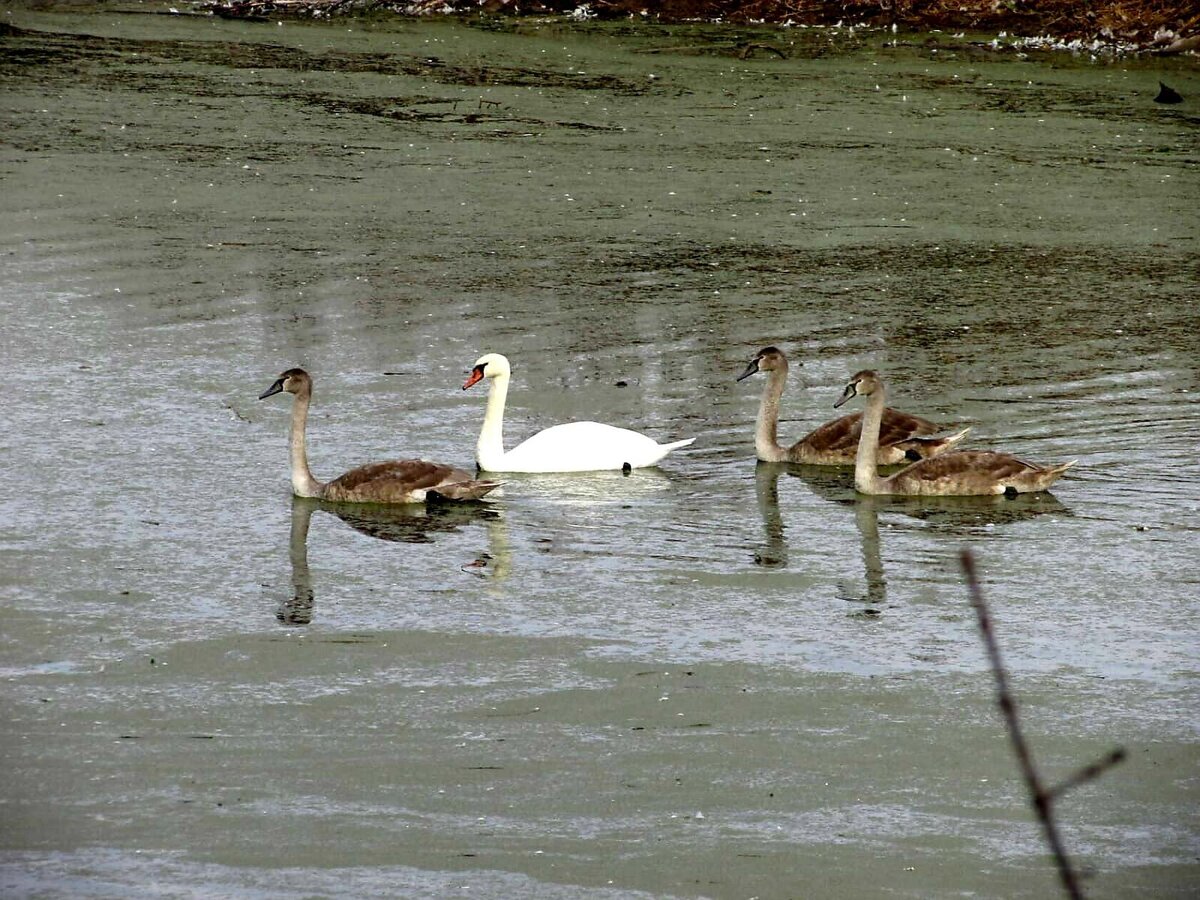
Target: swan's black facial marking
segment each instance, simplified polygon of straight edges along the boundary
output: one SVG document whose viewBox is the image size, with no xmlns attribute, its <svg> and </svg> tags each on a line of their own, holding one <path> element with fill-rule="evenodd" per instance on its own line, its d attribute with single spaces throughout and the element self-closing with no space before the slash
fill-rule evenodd
<svg viewBox="0 0 1200 900">
<path fill-rule="evenodd" d="M 465 390 L 482 380 L 485 376 L 485 368 L 486 364 L 477 364 L 472 368 L 471 372 L 466 381 L 461 389 Z"/>
</svg>

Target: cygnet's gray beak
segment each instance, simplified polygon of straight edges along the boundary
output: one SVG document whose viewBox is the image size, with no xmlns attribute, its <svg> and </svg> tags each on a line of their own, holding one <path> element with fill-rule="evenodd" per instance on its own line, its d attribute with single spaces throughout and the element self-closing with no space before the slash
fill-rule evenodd
<svg viewBox="0 0 1200 900">
<path fill-rule="evenodd" d="M 834 403 L 834 408 L 840 407 L 849 400 L 856 396 L 857 394 L 855 383 L 853 382 L 847 385 L 841 397 Z"/>
<path fill-rule="evenodd" d="M 758 366 L 758 357 L 750 361 L 745 370 L 736 380 L 739 382 L 755 374 L 759 371 Z"/>
<path fill-rule="evenodd" d="M 274 382 L 266 391 L 259 395 L 258 399 L 264 399 L 280 392 L 283 390 L 284 379 L 281 377 Z"/>
</svg>

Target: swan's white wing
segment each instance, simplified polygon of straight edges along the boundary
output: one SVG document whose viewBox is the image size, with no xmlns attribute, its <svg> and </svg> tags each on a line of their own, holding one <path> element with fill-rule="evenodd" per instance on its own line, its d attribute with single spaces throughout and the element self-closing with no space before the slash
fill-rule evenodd
<svg viewBox="0 0 1200 900">
<path fill-rule="evenodd" d="M 626 464 L 633 468 L 651 465 L 669 451 L 649 437 L 631 430 L 589 421 L 557 425 L 539 432 L 504 454 L 502 471 L 523 472 L 565 472 L 621 469 Z"/>
</svg>

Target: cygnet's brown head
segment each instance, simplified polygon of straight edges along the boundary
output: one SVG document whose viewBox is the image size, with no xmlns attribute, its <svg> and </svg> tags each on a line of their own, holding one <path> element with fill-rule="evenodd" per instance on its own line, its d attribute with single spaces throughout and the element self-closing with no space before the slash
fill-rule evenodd
<svg viewBox="0 0 1200 900">
<path fill-rule="evenodd" d="M 867 397 L 880 388 L 880 381 L 876 373 L 871 370 L 861 370 L 852 376 L 839 400 L 835 402 L 834 407 L 840 407 L 849 400 L 857 396 Z"/>
<path fill-rule="evenodd" d="M 788 371 L 788 362 L 784 352 L 773 346 L 768 346 L 759 351 L 754 358 L 750 361 L 745 370 L 736 380 L 741 381 L 756 373 L 777 370 Z"/>
<path fill-rule="evenodd" d="M 296 395 L 306 391 L 311 392 L 312 379 L 305 370 L 298 368 L 292 368 L 282 373 L 276 381 L 265 391 L 258 396 L 260 400 L 281 392 L 286 392 Z"/>
</svg>

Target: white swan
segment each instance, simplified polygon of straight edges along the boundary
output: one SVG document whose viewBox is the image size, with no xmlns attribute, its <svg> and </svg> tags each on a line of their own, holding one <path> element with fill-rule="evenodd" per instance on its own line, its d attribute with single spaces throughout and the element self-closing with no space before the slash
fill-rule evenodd
<svg viewBox="0 0 1200 900">
<path fill-rule="evenodd" d="M 488 353 L 479 358 L 463 386 L 464 391 L 485 378 L 490 380 L 488 399 L 484 419 L 476 449 L 476 463 L 485 472 L 535 473 L 553 473 L 632 469 L 653 466 L 673 450 L 692 444 L 694 437 L 662 445 L 639 432 L 590 421 L 568 423 L 547 428 L 506 452 L 503 443 L 503 416 L 511 373 L 509 360 L 501 354 Z"/>
</svg>

